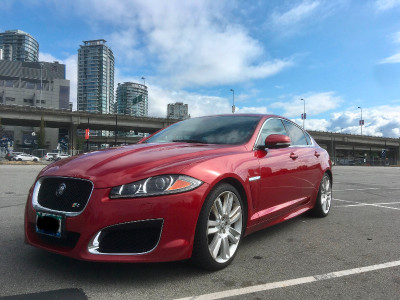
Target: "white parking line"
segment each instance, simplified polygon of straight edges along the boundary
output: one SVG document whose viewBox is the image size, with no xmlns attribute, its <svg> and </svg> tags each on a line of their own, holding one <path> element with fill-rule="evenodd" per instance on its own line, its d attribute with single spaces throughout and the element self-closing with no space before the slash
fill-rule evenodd
<svg viewBox="0 0 400 300">
<path fill-rule="evenodd" d="M 373 204 L 346 200 L 341 199 L 333 198 L 333 200 L 338 201 L 348 202 L 353 204 L 335 206 L 335 208 L 351 207 L 355 207 L 370 206 L 384 208 L 395 210 L 400 210 L 400 208 L 390 207 L 391 206 L 386 206 L 384 205 L 400 204 L 400 202 L 382 203 L 371 203 Z"/>
<path fill-rule="evenodd" d="M 244 288 L 234 289 L 225 291 L 206 294 L 184 298 L 178 300 L 203 300 L 220 299 L 230 297 L 265 291 L 274 289 L 287 287 L 309 283 L 314 282 L 331 279 L 373 271 L 400 266 L 400 260 L 380 264 L 340 271 L 318 275 L 305 277 L 283 281 L 264 284 L 252 286 Z"/>
<path fill-rule="evenodd" d="M 400 190 L 400 188 L 355 188 L 351 189 L 335 190 L 333 190 L 333 192 L 337 192 L 352 191 L 356 191 L 373 190 Z"/>
<path fill-rule="evenodd" d="M 353 203 L 361 203 L 359 202 L 352 201 L 348 200 L 345 200 L 341 199 L 333 198 L 333 200 L 338 201 L 348 202 Z"/>
</svg>

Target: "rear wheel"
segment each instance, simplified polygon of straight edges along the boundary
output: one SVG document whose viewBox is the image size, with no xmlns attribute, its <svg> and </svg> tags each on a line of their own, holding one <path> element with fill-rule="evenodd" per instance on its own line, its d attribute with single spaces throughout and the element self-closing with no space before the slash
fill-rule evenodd
<svg viewBox="0 0 400 300">
<path fill-rule="evenodd" d="M 313 215 L 317 217 L 326 217 L 329 213 L 331 207 L 332 197 L 332 185 L 330 177 L 327 173 L 325 173 L 321 181 L 318 194 L 314 208 L 311 211 L 312 215 Z"/>
<path fill-rule="evenodd" d="M 243 235 L 245 218 L 243 202 L 237 190 L 230 184 L 223 183 L 215 187 L 208 196 L 204 204 L 200 214 L 196 230 L 192 259 L 198 266 L 210 270 L 218 270 L 223 268 L 230 264 L 234 258 Z"/>
</svg>

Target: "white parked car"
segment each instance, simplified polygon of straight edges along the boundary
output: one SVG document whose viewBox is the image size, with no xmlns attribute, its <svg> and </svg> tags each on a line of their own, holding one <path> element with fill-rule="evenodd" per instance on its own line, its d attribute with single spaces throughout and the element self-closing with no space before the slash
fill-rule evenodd
<svg viewBox="0 0 400 300">
<path fill-rule="evenodd" d="M 24 154 L 20 154 L 15 157 L 15 160 L 18 161 L 32 161 L 36 162 L 40 160 L 38 157 L 28 154 L 22 153 Z"/>
<path fill-rule="evenodd" d="M 22 152 L 12 152 L 10 157 L 11 159 L 9 160 L 14 160 L 15 161 L 16 160 L 16 156 L 20 155 L 21 154 L 26 154 Z"/>
<path fill-rule="evenodd" d="M 55 160 L 55 159 L 58 154 L 59 153 L 46 153 L 46 154 L 43 158 L 48 161 Z"/>
<path fill-rule="evenodd" d="M 70 155 L 66 154 L 57 154 L 54 159 L 57 161 L 58 160 L 59 160 L 70 157 Z"/>
</svg>

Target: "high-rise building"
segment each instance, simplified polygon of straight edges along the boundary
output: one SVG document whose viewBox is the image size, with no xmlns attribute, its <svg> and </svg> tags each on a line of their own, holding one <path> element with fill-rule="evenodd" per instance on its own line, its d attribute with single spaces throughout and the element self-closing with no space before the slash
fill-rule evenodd
<svg viewBox="0 0 400 300">
<path fill-rule="evenodd" d="M 190 116 L 188 113 L 188 104 L 185 104 L 181 102 L 175 102 L 177 103 L 172 103 L 168 104 L 167 111 L 167 118 L 176 119 L 181 119 L 181 120 L 190 118 Z"/>
<path fill-rule="evenodd" d="M 77 103 L 77 109 L 80 111 L 85 111 L 108 114 L 113 112 L 114 98 L 114 56 L 112 50 L 106 45 L 106 41 L 102 39 L 98 40 L 83 41 L 84 45 L 81 45 L 78 51 L 78 80 Z"/>
<path fill-rule="evenodd" d="M 61 109 L 69 109 L 70 82 L 65 77 L 65 65 L 57 62 L 52 63 L 46 62 L 24 62 L 1 60 L 0 63 L 0 104 L 11 105 L 26 105 L 34 107 L 43 107 Z"/>
<path fill-rule="evenodd" d="M 70 82 L 65 77 L 65 65 L 57 62 L 52 63 L 46 62 L 25 62 L 0 60 L 0 105 L 16 105 L 35 108 L 39 107 L 61 109 L 70 109 Z M 33 141 L 32 132 L 36 132 L 37 128 L 26 126 L 3 126 L 3 128 L 14 141 L 15 147 L 20 148 L 31 148 L 34 146 Z M 55 128 L 45 128 L 46 143 L 49 149 L 56 149 L 59 137 L 59 129 Z"/>
<path fill-rule="evenodd" d="M 32 36 L 27 33 L 20 30 L 7 30 L 7 31 L 0 33 L 0 47 L 2 54 L 2 59 L 10 61 L 35 62 L 38 62 L 39 48 L 39 44 Z"/>
<path fill-rule="evenodd" d="M 116 95 L 116 113 L 128 115 L 133 116 L 148 116 L 148 91 L 146 85 L 130 82 L 126 82 L 122 84 L 118 84 Z"/>
</svg>

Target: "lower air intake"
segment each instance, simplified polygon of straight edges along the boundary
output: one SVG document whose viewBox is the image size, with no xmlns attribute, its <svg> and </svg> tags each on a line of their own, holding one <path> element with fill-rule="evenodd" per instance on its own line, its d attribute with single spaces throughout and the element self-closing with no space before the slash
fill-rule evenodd
<svg viewBox="0 0 400 300">
<path fill-rule="evenodd" d="M 100 231 L 96 236 L 89 247 L 89 252 L 96 254 L 143 254 L 152 251 L 157 245 L 161 235 L 163 220 L 160 219 L 156 220 L 150 220 L 127 223 L 110 226 Z"/>
</svg>

